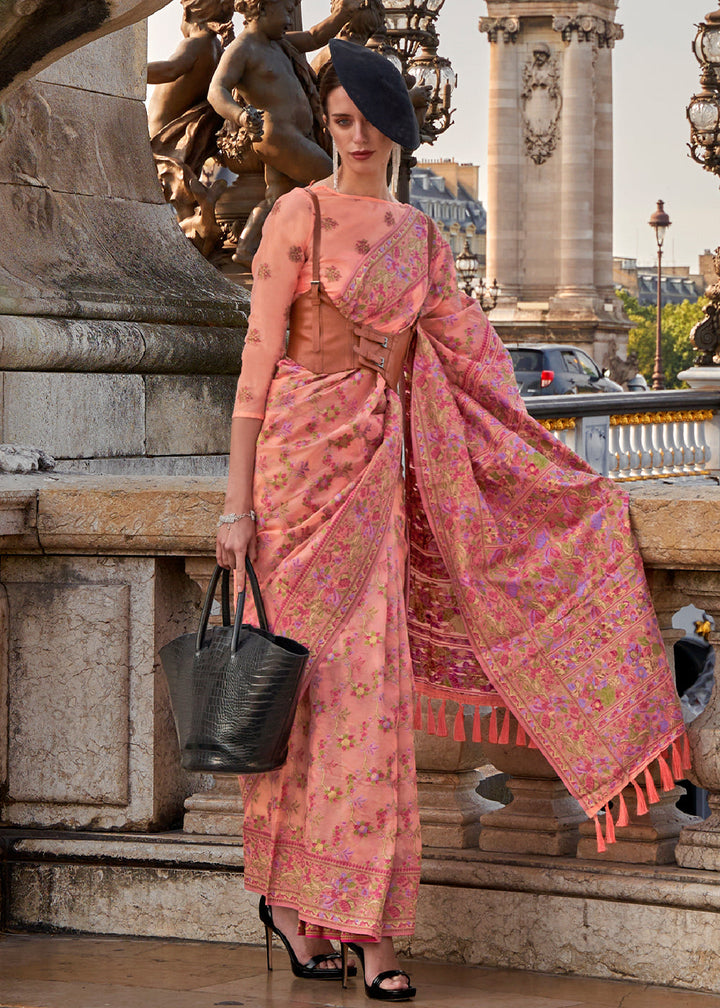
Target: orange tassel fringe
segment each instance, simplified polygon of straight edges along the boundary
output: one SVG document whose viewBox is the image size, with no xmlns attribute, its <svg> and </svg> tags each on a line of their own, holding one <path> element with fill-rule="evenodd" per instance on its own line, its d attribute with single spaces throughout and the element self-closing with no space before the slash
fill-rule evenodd
<svg viewBox="0 0 720 1008">
<path fill-rule="evenodd" d="M 681 739 L 674 742 L 657 759 L 662 790 L 667 793 L 674 788 L 676 781 L 682 780 L 691 765 L 689 742 L 686 734 Z M 616 829 L 629 826 L 629 814 L 624 795 L 620 793 L 613 798 L 618 816 L 614 819 L 609 803 L 604 809 L 605 820 L 604 831 L 598 815 L 594 816 L 599 853 L 606 850 L 606 844 L 616 843 Z M 424 727 L 429 734 L 445 737 L 449 735 L 446 717 L 446 699 L 442 697 L 436 716 L 431 699 L 426 697 L 427 712 L 426 719 L 423 714 L 423 698 L 418 696 L 414 713 L 414 728 L 421 731 Z M 647 814 L 649 806 L 659 801 L 658 791 L 649 767 L 645 767 L 642 773 L 644 789 L 638 779 L 630 780 L 636 795 L 637 815 Z M 508 745 L 510 741 L 511 711 L 504 707 L 502 727 L 498 729 L 498 707 L 492 706 L 488 732 L 488 741 L 493 744 Z M 454 719 L 452 737 L 454 741 L 467 741 L 465 726 L 465 704 L 460 703 Z M 538 750 L 538 746 L 528 734 L 522 724 L 518 722 L 514 744 Z M 483 741 L 481 724 L 480 705 L 476 704 L 473 709 L 472 741 L 478 743 Z"/>
</svg>

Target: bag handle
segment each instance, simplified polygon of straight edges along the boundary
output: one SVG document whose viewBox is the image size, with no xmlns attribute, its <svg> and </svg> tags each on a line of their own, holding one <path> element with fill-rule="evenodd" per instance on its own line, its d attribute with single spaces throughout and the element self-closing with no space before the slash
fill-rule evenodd
<svg viewBox="0 0 720 1008">
<path fill-rule="evenodd" d="M 236 653 L 239 635 L 242 624 L 247 587 L 247 580 L 249 579 L 260 628 L 264 631 L 269 632 L 269 627 L 257 577 L 248 554 L 245 558 L 245 566 L 246 578 L 237 599 L 233 634 L 231 646 L 231 654 Z"/>
<path fill-rule="evenodd" d="M 223 626 L 230 626 L 230 598 L 229 583 L 230 571 L 216 564 L 207 590 L 197 635 L 196 640 L 196 652 L 200 651 L 204 644 L 204 639 L 218 583 L 222 575 L 221 594 L 221 599 Z"/>
<path fill-rule="evenodd" d="M 216 564 L 207 590 L 199 627 L 196 638 L 196 652 L 200 651 L 204 645 L 204 640 L 218 582 L 221 578 L 221 598 L 223 626 L 228 628 L 231 624 L 230 613 L 230 591 L 229 587 L 230 571 Z M 249 579 L 259 623 L 262 630 L 269 632 L 268 621 L 260 590 L 259 583 L 250 559 L 246 553 L 245 562 L 246 579 L 238 595 L 233 630 L 231 652 L 236 653 L 239 634 L 242 625 L 248 578 Z"/>
</svg>

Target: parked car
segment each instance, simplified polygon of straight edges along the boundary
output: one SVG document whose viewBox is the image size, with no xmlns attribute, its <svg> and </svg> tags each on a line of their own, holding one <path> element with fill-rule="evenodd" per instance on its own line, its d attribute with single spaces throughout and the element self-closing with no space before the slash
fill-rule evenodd
<svg viewBox="0 0 720 1008">
<path fill-rule="evenodd" d="M 605 376 L 602 370 L 584 350 L 571 345 L 540 343 L 519 343 L 507 346 L 511 357 L 518 386 L 523 397 L 585 393 L 623 392 L 622 387 Z"/>
</svg>

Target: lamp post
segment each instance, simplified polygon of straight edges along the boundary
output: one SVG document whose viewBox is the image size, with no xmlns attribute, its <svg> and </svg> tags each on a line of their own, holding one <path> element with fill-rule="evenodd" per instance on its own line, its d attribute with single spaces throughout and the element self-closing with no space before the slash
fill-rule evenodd
<svg viewBox="0 0 720 1008">
<path fill-rule="evenodd" d="M 693 45 L 693 51 L 701 67 L 701 90 L 691 98 L 686 114 L 690 124 L 691 136 L 689 147 L 691 157 L 706 170 L 720 176 L 720 9 L 708 14 L 703 22 L 697 26 L 698 30 Z M 704 367 L 714 365 L 720 352 L 720 282 L 708 288 L 706 293 L 711 302 L 704 308 L 705 318 L 694 327 L 690 337 L 699 352 L 694 364 Z M 715 252 L 716 271 L 720 266 L 720 247 Z"/>
<path fill-rule="evenodd" d="M 665 386 L 664 376 L 662 366 L 662 260 L 663 246 L 667 230 L 671 225 L 670 218 L 664 210 L 664 204 L 663 200 L 657 200 L 657 210 L 652 214 L 649 223 L 655 232 L 658 258 L 657 273 L 657 317 L 656 340 L 655 368 L 652 378 L 652 386 L 654 390 L 662 390 Z"/>
<path fill-rule="evenodd" d="M 479 264 L 479 257 L 471 250 L 467 237 L 466 239 L 463 248 L 459 254 L 455 259 L 455 264 L 458 277 L 465 293 L 471 297 L 473 288 L 477 279 Z"/>
<path fill-rule="evenodd" d="M 489 288 L 484 277 L 478 280 L 479 258 L 471 249 L 466 237 L 463 248 L 455 260 L 457 274 L 464 292 L 471 298 L 476 291 L 476 298 L 485 312 L 490 312 L 496 307 L 499 293 L 499 287 L 496 279 Z"/>
<path fill-rule="evenodd" d="M 412 75 L 416 86 L 427 86 L 430 92 L 426 112 L 420 129 L 421 141 L 431 143 L 452 124 L 451 96 L 458 82 L 448 59 L 437 55 L 438 36 L 434 26 L 445 0 L 383 0 L 386 19 L 386 34 L 402 63 L 403 73 Z M 410 151 L 403 151 L 397 197 L 402 202 L 408 203 L 410 199 L 410 176 L 412 166 L 416 163 Z"/>
</svg>

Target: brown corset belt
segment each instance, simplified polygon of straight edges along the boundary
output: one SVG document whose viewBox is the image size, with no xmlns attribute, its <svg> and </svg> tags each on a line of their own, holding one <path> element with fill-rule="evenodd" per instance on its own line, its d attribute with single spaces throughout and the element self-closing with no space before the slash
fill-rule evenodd
<svg viewBox="0 0 720 1008">
<path fill-rule="evenodd" d="M 368 326 L 352 323 L 334 305 L 324 289 L 320 279 L 320 254 L 321 220 L 319 203 L 314 191 L 306 189 L 313 202 L 315 214 L 313 242 L 313 277 L 310 290 L 300 295 L 292 305 L 290 317 L 290 332 L 287 356 L 314 373 L 329 374 L 361 367 L 381 373 L 390 387 L 397 388 L 402 373 L 403 365 L 414 330 L 414 325 L 397 332 L 383 333 Z"/>
<path fill-rule="evenodd" d="M 368 326 L 352 324 L 334 305 L 320 285 L 313 284 L 311 290 L 299 296 L 294 303 L 291 311 L 288 356 L 313 373 L 328 374 L 363 367 L 381 373 L 390 387 L 397 388 L 414 327 L 409 327 L 398 332 L 382 333 Z"/>
</svg>

